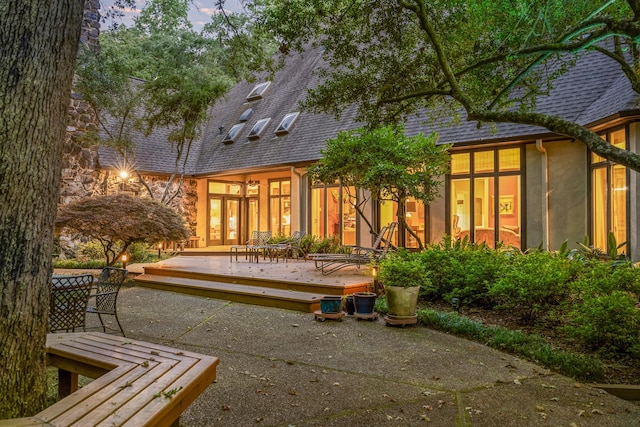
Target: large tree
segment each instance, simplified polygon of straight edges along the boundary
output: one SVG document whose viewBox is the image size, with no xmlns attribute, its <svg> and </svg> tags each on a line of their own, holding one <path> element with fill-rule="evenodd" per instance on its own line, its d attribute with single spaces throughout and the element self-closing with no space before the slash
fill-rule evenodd
<svg viewBox="0 0 640 427">
<path fill-rule="evenodd" d="M 169 141 L 175 148 L 175 161 L 173 174 L 169 177 L 164 193 L 158 198 L 166 204 L 180 192 L 184 169 L 192 142 L 198 137 L 209 107 L 220 98 L 233 83 L 238 70 L 228 66 L 227 53 L 214 38 L 193 30 L 187 16 L 190 0 L 149 0 L 131 28 L 121 26 L 101 34 L 99 50 L 86 50 L 81 57 L 78 69 L 79 78 L 78 89 L 95 111 L 101 135 L 87 135 L 88 140 L 115 148 L 123 156 L 122 167 L 135 172 L 134 137 L 142 132 L 149 134 L 160 127 L 170 128 Z M 156 197 L 139 173 L 140 183 L 146 186 L 150 197 Z"/>
<path fill-rule="evenodd" d="M 640 171 L 640 158 L 638 154 L 614 147 L 588 128 L 578 123 L 535 111 L 536 96 L 547 94 L 555 79 L 571 66 L 576 56 L 587 50 L 596 51 L 618 63 L 635 92 L 640 92 L 640 2 L 636 0 L 333 0 L 253 0 L 248 2 L 255 21 L 253 28 L 271 33 L 280 43 L 282 52 L 306 49 L 310 43 L 322 44 L 328 67 L 319 71 L 322 82 L 308 97 L 306 106 L 312 110 L 340 113 L 348 105 L 358 104 L 359 119 L 372 123 L 401 121 L 411 114 L 424 111 L 482 122 L 507 122 L 539 126 L 581 142 L 600 156 Z"/>
<path fill-rule="evenodd" d="M 3 0 L 0 4 L 0 122 L 0 361 L 0 418 L 5 419 L 40 411 L 45 403 L 46 380 L 45 355 L 50 280 L 52 268 L 53 229 L 61 176 L 62 150 L 65 138 L 66 116 L 83 14 L 84 0 Z"/>
</svg>

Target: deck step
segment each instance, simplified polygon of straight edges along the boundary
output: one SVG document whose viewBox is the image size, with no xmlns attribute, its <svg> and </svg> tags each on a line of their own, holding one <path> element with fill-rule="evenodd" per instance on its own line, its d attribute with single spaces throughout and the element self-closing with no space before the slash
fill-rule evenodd
<svg viewBox="0 0 640 427">
<path fill-rule="evenodd" d="M 222 273 L 218 273 L 210 271 L 197 271 L 192 268 L 187 268 L 183 269 L 177 268 L 166 268 L 150 266 L 144 268 L 145 275 L 182 278 L 216 282 L 255 286 L 256 287 L 278 289 L 289 291 L 297 291 L 306 293 L 326 295 L 343 295 L 367 290 L 370 284 L 370 280 L 365 278 L 360 282 L 340 283 L 340 285 L 324 283 L 314 283 L 302 275 L 292 274 L 290 279 L 274 278 L 268 274 L 264 274 L 260 277 L 238 274 Z"/>
<path fill-rule="evenodd" d="M 150 274 L 146 273 L 135 277 L 136 285 L 156 289 L 183 293 L 256 305 L 268 306 L 306 312 L 314 312 L 320 308 L 320 300 L 325 294 L 315 293 L 238 283 L 233 283 L 173 276 Z"/>
</svg>

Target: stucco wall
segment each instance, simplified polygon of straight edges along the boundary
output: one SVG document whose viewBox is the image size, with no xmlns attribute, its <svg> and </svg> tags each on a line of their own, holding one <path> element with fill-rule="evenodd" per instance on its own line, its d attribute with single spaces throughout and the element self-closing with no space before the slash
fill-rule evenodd
<svg viewBox="0 0 640 427">
<path fill-rule="evenodd" d="M 549 159 L 549 232 L 550 250 L 557 250 L 566 239 L 571 249 L 577 247 L 577 242 L 582 242 L 588 233 L 587 224 L 587 204 L 588 200 L 587 185 L 588 180 L 586 147 L 580 142 L 553 142 L 544 145 L 548 153 Z"/>
</svg>

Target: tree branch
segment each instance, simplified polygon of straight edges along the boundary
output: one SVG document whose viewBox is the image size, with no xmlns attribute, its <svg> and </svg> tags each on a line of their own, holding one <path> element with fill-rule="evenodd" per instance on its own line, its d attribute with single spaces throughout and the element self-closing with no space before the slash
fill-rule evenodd
<svg viewBox="0 0 640 427">
<path fill-rule="evenodd" d="M 634 170 L 640 172 L 640 157 L 636 154 L 626 150 L 618 148 L 608 142 L 596 133 L 578 124 L 558 117 L 535 113 L 514 112 L 514 111 L 497 112 L 488 110 L 476 110 L 474 111 L 468 111 L 468 120 L 474 120 L 501 123 L 512 123 L 532 125 L 544 127 L 552 132 L 583 142 L 590 150 L 600 156 Z"/>
</svg>

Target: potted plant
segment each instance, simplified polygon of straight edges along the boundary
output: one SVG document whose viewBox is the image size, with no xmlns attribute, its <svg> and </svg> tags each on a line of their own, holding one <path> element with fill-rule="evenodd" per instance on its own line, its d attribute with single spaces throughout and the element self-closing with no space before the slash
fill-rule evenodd
<svg viewBox="0 0 640 427">
<path fill-rule="evenodd" d="M 416 318 L 415 314 L 419 293 L 422 288 L 430 288 L 432 284 L 429 278 L 429 273 L 416 255 L 405 251 L 398 251 L 381 261 L 379 277 L 384 287 L 387 300 L 388 313 L 393 318 Z"/>
<path fill-rule="evenodd" d="M 341 313 L 341 304 L 342 296 L 323 296 L 320 301 L 321 313 Z"/>
<path fill-rule="evenodd" d="M 344 303 L 345 308 L 348 315 L 353 315 L 355 312 L 355 307 L 354 298 L 352 294 L 348 294 L 350 295 L 346 295 L 343 297 Z"/>
</svg>

